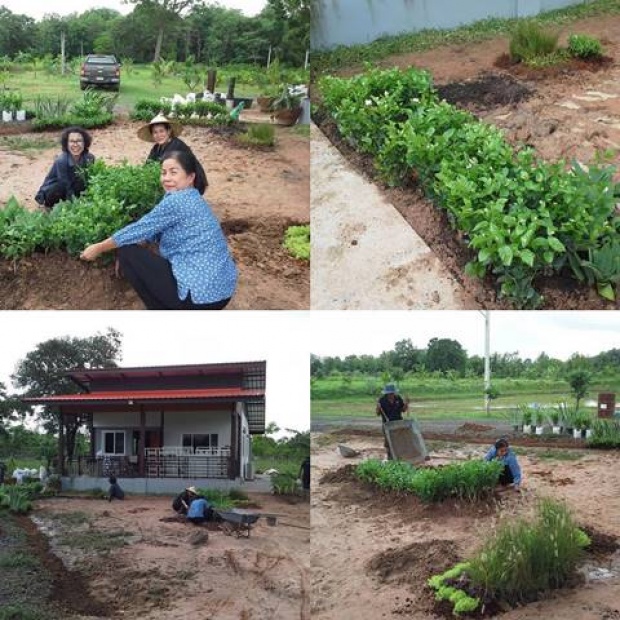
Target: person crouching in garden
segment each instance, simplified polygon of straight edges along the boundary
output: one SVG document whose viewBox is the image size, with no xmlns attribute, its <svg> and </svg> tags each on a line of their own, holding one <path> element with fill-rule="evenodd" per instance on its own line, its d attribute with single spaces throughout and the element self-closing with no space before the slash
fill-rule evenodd
<svg viewBox="0 0 620 620">
<path fill-rule="evenodd" d="M 95 161 L 95 157 L 89 152 L 92 141 L 90 134 L 80 127 L 71 127 L 64 130 L 61 135 L 61 141 L 62 153 L 55 160 L 50 170 L 35 197 L 36 202 L 48 209 L 53 208 L 58 202 L 77 197 L 85 190 L 86 186 L 84 175 L 84 170 Z"/>
<path fill-rule="evenodd" d="M 237 286 L 237 270 L 219 222 L 202 196 L 206 183 L 198 168 L 196 158 L 188 152 L 171 152 L 162 163 L 161 178 L 166 194 L 156 206 L 139 220 L 128 225 L 103 241 L 87 246 L 80 255 L 83 260 L 92 261 L 104 253 L 117 249 L 117 258 L 121 273 L 132 285 L 149 310 L 216 310 L 224 308 L 229 302 Z M 157 241 L 159 249 L 158 255 L 140 243 Z"/>
<path fill-rule="evenodd" d="M 179 138 L 183 130 L 183 126 L 179 123 L 160 114 L 155 117 L 147 124 L 143 126 L 138 130 L 137 134 L 140 139 L 144 141 L 154 143 L 147 157 L 147 162 L 151 161 L 162 162 L 171 152 L 186 152 L 195 156 L 191 149 L 184 141 Z M 197 159 L 197 167 L 200 173 L 204 178 L 204 182 L 205 190 L 208 186 L 207 177 L 203 167 Z"/>
<path fill-rule="evenodd" d="M 499 478 L 498 484 L 505 488 L 512 486 L 515 491 L 519 491 L 522 479 L 521 470 L 515 454 L 511 449 L 506 439 L 498 439 L 485 456 L 485 461 L 489 461 L 498 460 L 505 466 Z"/>
<path fill-rule="evenodd" d="M 198 497 L 198 492 L 194 485 L 186 488 L 178 495 L 174 499 L 172 503 L 172 507 L 175 512 L 182 515 L 186 515 L 193 500 Z"/>
</svg>

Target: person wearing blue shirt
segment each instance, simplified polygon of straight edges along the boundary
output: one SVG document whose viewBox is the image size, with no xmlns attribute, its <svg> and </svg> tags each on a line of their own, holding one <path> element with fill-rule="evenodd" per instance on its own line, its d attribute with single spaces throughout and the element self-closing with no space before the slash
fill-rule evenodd
<svg viewBox="0 0 620 620">
<path fill-rule="evenodd" d="M 89 151 L 92 141 L 90 134 L 80 127 L 71 127 L 64 130 L 61 135 L 61 142 L 62 152 L 55 160 L 49 172 L 44 180 L 35 197 L 36 202 L 47 209 L 52 209 L 58 202 L 77 197 L 85 190 L 86 184 L 83 174 L 83 170 L 94 162 L 95 158 Z"/>
<path fill-rule="evenodd" d="M 187 514 L 187 520 L 195 524 L 204 523 L 210 519 L 212 512 L 211 506 L 207 500 L 201 497 L 197 497 L 191 501 Z"/>
<path fill-rule="evenodd" d="M 503 439 L 499 439 L 485 456 L 485 461 L 498 460 L 505 466 L 500 476 L 498 483 L 502 486 L 506 487 L 512 485 L 515 490 L 519 491 L 522 479 L 521 470 L 516 456 L 509 446 L 507 440 Z"/>
<path fill-rule="evenodd" d="M 162 200 L 148 213 L 139 220 L 126 226 L 104 241 L 87 246 L 80 255 L 83 260 L 93 261 L 102 253 L 117 249 L 117 257 L 121 272 L 132 285 L 149 310 L 219 310 L 227 305 L 235 291 L 237 283 L 237 270 L 219 222 L 202 196 L 205 189 L 204 175 L 199 175 L 197 161 L 193 154 L 185 152 L 172 152 L 162 163 L 161 181 L 166 193 Z M 138 243 L 157 242 L 159 249 L 159 255 Z"/>
</svg>

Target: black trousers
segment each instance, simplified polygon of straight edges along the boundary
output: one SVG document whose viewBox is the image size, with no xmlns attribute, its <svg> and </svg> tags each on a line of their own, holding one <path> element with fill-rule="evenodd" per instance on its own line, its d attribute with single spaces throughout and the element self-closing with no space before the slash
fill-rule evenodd
<svg viewBox="0 0 620 620">
<path fill-rule="evenodd" d="M 172 271 L 169 261 L 145 248 L 137 245 L 129 245 L 118 248 L 117 254 L 123 276 L 131 283 L 148 310 L 217 310 L 222 309 L 229 303 L 230 298 L 213 303 L 205 304 L 194 304 L 189 293 L 185 300 L 179 300 L 177 282 Z"/>
<path fill-rule="evenodd" d="M 59 183 L 55 183 L 44 192 L 40 190 L 35 197 L 36 202 L 42 205 L 48 209 L 52 208 L 59 202 L 67 199 L 67 194 L 64 185 Z"/>
<path fill-rule="evenodd" d="M 514 483 L 514 477 L 508 465 L 505 465 L 503 470 L 499 477 L 498 484 L 503 486 L 507 486 Z"/>
</svg>

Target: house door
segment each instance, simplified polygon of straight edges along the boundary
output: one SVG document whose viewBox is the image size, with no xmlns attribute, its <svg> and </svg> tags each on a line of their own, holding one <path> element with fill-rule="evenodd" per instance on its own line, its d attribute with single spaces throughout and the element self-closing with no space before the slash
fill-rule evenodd
<svg viewBox="0 0 620 620">
<path fill-rule="evenodd" d="M 145 437 L 145 448 L 162 448 L 161 441 L 161 432 L 158 430 L 147 430 Z"/>
</svg>

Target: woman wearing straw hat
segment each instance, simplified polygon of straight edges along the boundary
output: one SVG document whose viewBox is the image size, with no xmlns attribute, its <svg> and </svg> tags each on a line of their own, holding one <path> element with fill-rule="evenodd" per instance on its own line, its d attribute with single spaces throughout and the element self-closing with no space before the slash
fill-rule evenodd
<svg viewBox="0 0 620 620">
<path fill-rule="evenodd" d="M 183 130 L 183 126 L 175 120 L 169 119 L 161 114 L 160 113 L 147 124 L 143 126 L 138 130 L 137 134 L 140 139 L 147 142 L 154 143 L 152 148 L 146 160 L 162 162 L 170 152 L 187 152 L 193 154 L 190 147 L 182 140 L 178 136 L 182 134 Z M 198 174 L 204 177 L 205 186 L 208 186 L 206 174 L 202 166 L 198 163 L 199 169 Z"/>
</svg>

